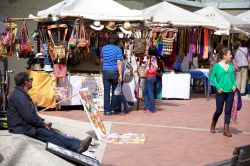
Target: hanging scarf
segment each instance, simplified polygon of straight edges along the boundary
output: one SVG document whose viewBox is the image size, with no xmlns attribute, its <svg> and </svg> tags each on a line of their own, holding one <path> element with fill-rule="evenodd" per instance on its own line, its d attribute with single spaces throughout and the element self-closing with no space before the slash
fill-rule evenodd
<svg viewBox="0 0 250 166">
<path fill-rule="evenodd" d="M 204 44 L 204 29 L 203 28 L 199 31 L 201 31 L 200 46 L 200 50 L 199 55 L 202 56 L 203 56 Z"/>
<path fill-rule="evenodd" d="M 193 54 L 195 50 L 194 41 L 195 43 L 195 32 L 193 27 L 190 32 L 190 36 L 189 49 L 189 61 L 192 62 L 193 56 Z"/>
<path fill-rule="evenodd" d="M 208 58 L 208 40 L 209 42 L 208 33 L 208 29 L 206 28 L 204 28 L 204 47 L 203 54 L 203 58 L 206 59 Z"/>
</svg>

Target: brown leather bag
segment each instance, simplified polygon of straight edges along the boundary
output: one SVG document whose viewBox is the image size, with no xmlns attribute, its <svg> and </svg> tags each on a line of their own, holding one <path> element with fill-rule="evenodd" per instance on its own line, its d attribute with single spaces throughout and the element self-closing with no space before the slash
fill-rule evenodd
<svg viewBox="0 0 250 166">
<path fill-rule="evenodd" d="M 50 40 L 49 49 L 49 53 L 53 62 L 61 64 L 62 63 L 66 63 L 67 61 L 67 57 L 65 45 L 65 41 L 68 30 L 68 26 L 65 24 L 53 24 L 55 25 L 50 25 L 46 28 L 48 28 L 49 42 Z M 62 28 L 64 31 L 62 40 L 61 41 L 60 37 L 58 38 L 58 42 L 62 44 L 56 45 L 55 43 L 52 34 L 51 30 L 53 29 L 56 29 L 56 33 L 57 31 L 59 34 L 58 36 L 60 36 L 60 31 Z"/>
<path fill-rule="evenodd" d="M 145 52 L 146 48 L 146 40 L 142 38 L 135 38 L 134 41 L 134 50 L 133 51 L 137 54 L 141 54 Z"/>
</svg>

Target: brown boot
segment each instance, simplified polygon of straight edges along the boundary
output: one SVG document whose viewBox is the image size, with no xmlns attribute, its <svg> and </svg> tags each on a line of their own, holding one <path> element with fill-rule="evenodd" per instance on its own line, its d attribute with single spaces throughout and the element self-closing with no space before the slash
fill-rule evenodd
<svg viewBox="0 0 250 166">
<path fill-rule="evenodd" d="M 81 140 L 80 145 L 77 151 L 77 153 L 81 153 L 80 154 L 88 149 L 89 146 L 92 140 L 92 137 L 88 136 L 85 140 Z"/>
<path fill-rule="evenodd" d="M 232 137 L 232 135 L 229 130 L 229 124 L 224 124 L 224 130 L 223 135 L 228 137 Z"/>
<path fill-rule="evenodd" d="M 210 133 L 215 133 L 215 129 L 217 121 L 215 121 L 213 120 L 211 124 Z"/>
</svg>

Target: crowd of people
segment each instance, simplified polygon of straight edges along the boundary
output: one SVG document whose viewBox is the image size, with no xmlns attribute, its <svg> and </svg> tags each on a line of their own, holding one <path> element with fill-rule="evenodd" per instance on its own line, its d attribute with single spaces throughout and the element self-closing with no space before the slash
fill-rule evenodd
<svg viewBox="0 0 250 166">
<path fill-rule="evenodd" d="M 231 50 L 227 48 L 223 48 L 218 51 L 218 57 L 215 61 L 211 72 L 210 79 L 212 84 L 216 90 L 216 108 L 212 120 L 210 131 L 211 133 L 215 133 L 218 120 L 223 111 L 224 106 L 225 117 L 224 120 L 224 130 L 223 134 L 228 137 L 231 137 L 232 135 L 229 130 L 229 126 L 231 117 L 231 113 L 234 100 L 234 94 L 237 87 L 242 95 L 246 95 L 246 85 L 248 78 L 248 71 L 250 68 L 250 58 L 249 51 L 247 47 L 242 47 L 239 41 L 235 43 L 235 49 L 231 51 Z M 111 44 L 104 47 L 101 55 L 103 62 L 103 67 L 102 71 L 103 73 L 104 95 L 104 115 L 111 115 L 119 113 L 120 109 L 117 112 L 117 105 L 120 105 L 115 96 L 114 92 L 119 82 L 122 82 L 122 72 L 123 54 L 121 49 L 117 45 L 119 38 L 112 36 L 118 41 L 114 42 L 111 42 Z M 143 89 L 144 109 L 144 113 L 150 112 L 154 113 L 156 111 L 155 108 L 155 86 L 157 79 L 157 74 L 160 67 L 158 61 L 159 58 L 157 49 L 155 46 L 151 45 L 148 50 L 147 54 L 146 71 L 145 70 L 146 76 L 145 84 Z M 128 105 L 124 96 L 122 97 L 125 110 L 125 113 L 128 113 Z M 110 102 L 110 90 L 112 86 L 112 96 Z M 108 73 L 112 73 L 112 76 L 106 74 Z M 107 84 L 107 80 L 109 81 Z"/>
</svg>

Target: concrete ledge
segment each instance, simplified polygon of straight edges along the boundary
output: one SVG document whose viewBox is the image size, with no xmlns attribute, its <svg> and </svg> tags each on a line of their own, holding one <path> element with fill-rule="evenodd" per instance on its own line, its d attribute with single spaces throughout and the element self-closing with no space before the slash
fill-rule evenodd
<svg viewBox="0 0 250 166">
<path fill-rule="evenodd" d="M 46 144 L 40 141 L 36 140 L 24 135 L 18 134 L 11 134 L 6 130 L 0 130 L 0 166 L 29 166 L 33 165 L 38 166 L 50 165 L 57 166 L 68 166 L 72 165 L 72 164 L 61 158 L 49 152 L 45 149 Z M 41 116 L 48 122 L 52 122 L 53 126 L 52 127 L 58 130 L 63 133 L 82 139 L 89 135 L 93 137 L 96 145 L 95 147 L 97 150 L 95 153 L 97 159 L 101 164 L 106 147 L 106 143 L 101 142 L 96 139 L 95 134 L 90 123 L 83 122 L 56 117 L 44 115 Z M 111 126 L 111 122 L 104 122 L 107 129 L 108 133 L 110 133 Z"/>
</svg>

